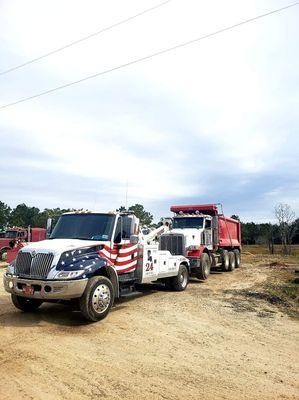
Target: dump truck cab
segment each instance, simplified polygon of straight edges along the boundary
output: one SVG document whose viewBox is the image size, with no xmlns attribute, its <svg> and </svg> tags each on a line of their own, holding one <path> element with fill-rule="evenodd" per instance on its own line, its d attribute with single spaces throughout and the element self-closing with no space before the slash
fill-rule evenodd
<svg viewBox="0 0 299 400">
<path fill-rule="evenodd" d="M 200 214 L 199 215 L 195 214 L 193 215 L 181 213 L 173 218 L 172 230 L 170 231 L 174 234 L 181 234 L 184 236 L 185 244 L 185 251 L 187 255 L 191 251 L 193 251 L 197 248 L 199 244 L 204 243 L 209 250 L 212 250 L 213 246 L 212 237 L 212 217 L 208 215 Z"/>
</svg>

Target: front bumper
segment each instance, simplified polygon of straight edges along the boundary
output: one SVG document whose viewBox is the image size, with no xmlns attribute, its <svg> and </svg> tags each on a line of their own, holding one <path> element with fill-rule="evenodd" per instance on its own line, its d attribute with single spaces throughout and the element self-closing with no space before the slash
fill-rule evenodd
<svg viewBox="0 0 299 400">
<path fill-rule="evenodd" d="M 81 297 L 87 285 L 88 279 L 68 280 L 59 280 L 61 281 L 53 280 L 38 280 L 19 278 L 16 276 L 9 276 L 6 274 L 4 274 L 3 281 L 5 290 L 10 293 L 23 297 L 47 300 L 67 300 L 75 298 Z M 34 288 L 34 294 L 25 294 L 23 291 L 23 286 L 29 286 Z"/>
</svg>

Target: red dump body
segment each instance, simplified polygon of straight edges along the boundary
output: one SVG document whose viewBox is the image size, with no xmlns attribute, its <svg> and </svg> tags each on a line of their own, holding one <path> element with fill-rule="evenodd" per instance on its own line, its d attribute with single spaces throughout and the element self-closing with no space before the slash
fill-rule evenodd
<svg viewBox="0 0 299 400">
<path fill-rule="evenodd" d="M 180 212 L 188 214 L 200 214 L 209 215 L 217 218 L 218 226 L 218 239 L 218 243 L 214 243 L 215 246 L 222 247 L 241 247 L 241 226 L 240 221 L 227 217 L 220 213 L 219 212 L 217 204 L 205 204 L 201 205 L 190 205 L 172 206 L 170 210 L 175 213 L 179 213 Z"/>
<path fill-rule="evenodd" d="M 218 234 L 219 242 L 218 246 L 221 247 L 240 247 L 241 245 L 241 226 L 240 222 L 234 219 L 222 216 L 218 216 Z"/>
</svg>

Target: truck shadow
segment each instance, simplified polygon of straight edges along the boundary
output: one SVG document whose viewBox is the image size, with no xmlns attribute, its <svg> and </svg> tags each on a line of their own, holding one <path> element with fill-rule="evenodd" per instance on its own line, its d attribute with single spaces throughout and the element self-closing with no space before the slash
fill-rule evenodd
<svg viewBox="0 0 299 400">
<path fill-rule="evenodd" d="M 47 324 L 54 325 L 58 325 L 64 327 L 82 327 L 95 324 L 85 320 L 81 313 L 76 306 L 70 304 L 52 303 L 44 303 L 39 309 L 34 312 L 25 313 L 14 308 L 10 301 L 9 295 L 0 306 L 0 327 L 7 327 L 11 326 L 18 327 L 35 327 L 40 328 L 46 326 Z M 137 291 L 123 294 L 121 298 L 116 300 L 110 312 L 111 313 L 117 312 L 128 307 L 128 303 L 153 294 L 159 292 L 173 292 L 161 284 L 155 283 L 157 284 L 141 284 L 137 286 Z M 190 278 L 190 284 L 204 284 L 205 281 L 201 281 L 195 278 Z M 214 270 L 211 274 L 218 273 L 222 273 Z M 8 312 L 3 312 L 3 308 L 8 309 Z"/>
<path fill-rule="evenodd" d="M 35 327 L 39 328 L 49 325 L 57 325 L 65 327 L 76 327 L 92 325 L 93 323 L 85 320 L 78 308 L 74 305 L 57 303 L 44 303 L 39 309 L 34 312 L 25 313 L 14 308 L 9 299 L 5 303 L 5 307 L 10 309 L 6 312 L 2 312 L 4 304 L 1 304 L 0 327 L 8 327 L 12 326 L 17 327 Z M 134 292 L 123 295 L 120 299 L 116 299 L 110 313 L 127 308 L 127 303 L 155 293 L 159 290 L 161 290 L 161 285 L 150 285 L 150 288 L 140 288 L 139 291 Z"/>
</svg>

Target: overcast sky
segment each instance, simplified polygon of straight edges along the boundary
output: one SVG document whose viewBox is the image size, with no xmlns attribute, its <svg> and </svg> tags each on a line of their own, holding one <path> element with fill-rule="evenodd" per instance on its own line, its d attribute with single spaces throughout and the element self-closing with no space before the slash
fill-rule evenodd
<svg viewBox="0 0 299 400">
<path fill-rule="evenodd" d="M 111 210 L 125 203 L 126 181 L 128 181 L 128 204 L 140 202 L 157 217 L 170 215 L 169 206 L 173 204 L 222 202 L 227 214 L 238 214 L 243 220 L 267 221 L 273 219 L 273 208 L 277 202 L 288 202 L 299 215 L 299 131 L 299 60 L 298 49 L 299 27 L 299 6 L 297 6 L 198 43 L 24 103 L 0 110 L 0 199 L 12 206 L 24 202 L 30 206 L 47 207 L 66 207 Z M 173 0 L 162 7 L 125 24 L 33 64 L 0 77 L 0 105 L 70 82 L 205 34 L 291 3 L 286 0 Z M 64 1 L 60 0 L 0 0 L 0 70 L 4 70 L 38 56 L 157 4 L 159 0 Z"/>
</svg>

